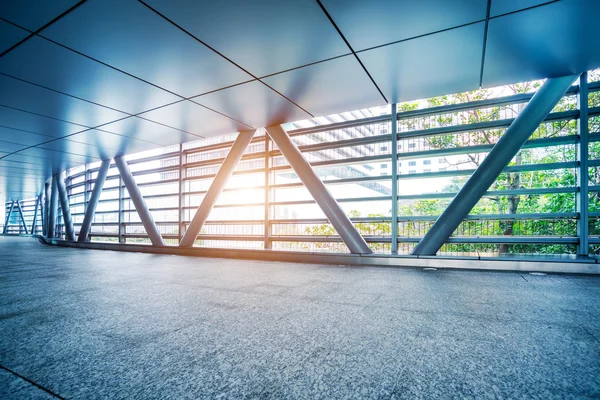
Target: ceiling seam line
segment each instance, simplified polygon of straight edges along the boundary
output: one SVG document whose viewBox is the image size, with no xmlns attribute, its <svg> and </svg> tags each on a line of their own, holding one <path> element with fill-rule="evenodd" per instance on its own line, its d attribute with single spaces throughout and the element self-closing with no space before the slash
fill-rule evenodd
<svg viewBox="0 0 600 400">
<path fill-rule="evenodd" d="M 490 17 L 490 19 L 494 19 L 510 15 L 515 14 L 537 8 L 560 2 L 562 0 L 553 0 L 551 1 L 550 1 L 532 6 L 517 10 L 505 13 Z"/>
<path fill-rule="evenodd" d="M 379 45 L 371 47 L 356 51 L 357 54 L 393 45 L 430 36 L 433 35 L 461 28 L 477 24 L 485 21 L 485 19 L 478 20 L 459 25 L 431 32 L 399 40 Z"/>
<path fill-rule="evenodd" d="M 130 77 L 152 86 L 158 89 L 162 90 L 183 100 L 185 99 L 185 97 L 148 81 L 111 65 L 67 46 L 42 35 L 36 35 L 45 40 L 55 44 L 63 48 L 81 56 L 109 68 L 126 75 Z"/>
<path fill-rule="evenodd" d="M 316 0 L 316 1 L 322 10 L 338 33 L 357 60 L 376 88 L 387 104 L 388 100 L 381 90 L 370 73 L 367 69 L 354 50 L 333 19 L 320 0 Z"/>
<path fill-rule="evenodd" d="M 3 18 L 0 17 L 3 20 L 13 25 L 31 33 L 8 49 L 0 53 L 0 58 L 7 54 L 28 40 L 56 22 L 76 9 L 88 0 L 81 0 L 76 4 L 71 7 L 53 19 L 34 31 L 29 30 Z"/>
<path fill-rule="evenodd" d="M 290 102 L 308 114 L 314 117 L 314 116 L 302 107 L 267 84 L 260 79 L 255 75 L 220 52 L 197 37 L 190 32 L 185 29 L 146 3 L 142 0 L 137 0 L 158 15 L 197 41 L 241 70 L 272 90 L 276 93 Z"/>
<path fill-rule="evenodd" d="M 483 79 L 484 69 L 486 53 L 487 44 L 487 40 L 489 24 L 491 4 L 491 0 L 487 0 L 487 7 L 485 23 L 484 27 L 484 31 L 482 47 L 482 52 L 480 70 L 479 83 L 479 87 L 481 90 Z"/>
</svg>

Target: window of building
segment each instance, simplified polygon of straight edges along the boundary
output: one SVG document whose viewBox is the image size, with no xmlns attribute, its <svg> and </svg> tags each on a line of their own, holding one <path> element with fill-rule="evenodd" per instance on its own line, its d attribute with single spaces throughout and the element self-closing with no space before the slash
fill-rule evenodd
<svg viewBox="0 0 600 400">
<path fill-rule="evenodd" d="M 423 160 L 423 165 L 429 165 L 431 164 L 431 160 Z"/>
<path fill-rule="evenodd" d="M 380 145 L 380 149 L 382 152 L 386 152 L 388 149 L 388 147 L 384 145 L 382 145 L 381 147 Z"/>
<path fill-rule="evenodd" d="M 416 144 L 414 143 L 409 143 L 408 148 L 410 149 L 414 149 L 416 146 Z"/>
<path fill-rule="evenodd" d="M 424 169 L 423 172 L 428 173 L 426 172 L 431 172 L 431 169 Z"/>
<path fill-rule="evenodd" d="M 416 173 L 416 170 L 409 170 L 408 172 L 409 174 L 413 174 Z"/>
<path fill-rule="evenodd" d="M 409 161 L 408 164 L 408 166 L 416 166 L 416 161 Z"/>
<path fill-rule="evenodd" d="M 381 176 L 385 176 L 389 174 L 386 172 L 381 172 L 380 174 Z"/>
<path fill-rule="evenodd" d="M 388 164 L 384 163 L 385 164 L 381 164 L 380 167 L 380 168 L 385 169 L 388 167 Z"/>
</svg>

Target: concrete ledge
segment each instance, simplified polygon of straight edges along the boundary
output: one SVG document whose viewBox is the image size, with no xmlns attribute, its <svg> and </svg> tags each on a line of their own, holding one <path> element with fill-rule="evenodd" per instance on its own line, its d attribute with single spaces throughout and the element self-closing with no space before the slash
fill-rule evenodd
<svg viewBox="0 0 600 400">
<path fill-rule="evenodd" d="M 211 248 L 182 248 L 174 246 L 164 246 L 158 247 L 147 245 L 88 242 L 83 243 L 44 238 L 38 235 L 36 237 L 44 244 L 76 248 L 117 251 L 202 257 L 254 260 L 342 265 L 396 267 L 481 270 L 586 274 L 600 275 L 600 265 L 595 258 L 561 258 L 553 259 L 541 256 L 518 259 L 503 258 L 495 259 L 480 257 L 461 257 L 435 256 L 419 257 L 407 255 L 388 255 L 378 254 L 362 255 L 314 252 L 295 252 L 268 250 L 225 249 Z"/>
</svg>

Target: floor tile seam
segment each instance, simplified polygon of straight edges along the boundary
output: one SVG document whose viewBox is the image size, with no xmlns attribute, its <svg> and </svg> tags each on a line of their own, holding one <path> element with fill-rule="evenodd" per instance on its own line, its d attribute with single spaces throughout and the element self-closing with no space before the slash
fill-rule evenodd
<svg viewBox="0 0 600 400">
<path fill-rule="evenodd" d="M 45 387 L 39 384 L 33 380 L 26 377 L 0 364 L 0 369 L 4 370 L 14 376 L 22 380 L 52 396 L 58 399 L 65 400 L 65 398 Z"/>
</svg>

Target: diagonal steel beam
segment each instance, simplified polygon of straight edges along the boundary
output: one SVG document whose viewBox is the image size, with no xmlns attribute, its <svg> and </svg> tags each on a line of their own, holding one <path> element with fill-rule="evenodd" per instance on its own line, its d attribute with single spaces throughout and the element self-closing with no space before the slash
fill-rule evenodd
<svg viewBox="0 0 600 400">
<path fill-rule="evenodd" d="M 56 221 L 58 202 L 58 195 L 57 182 L 56 184 L 57 179 L 53 176 L 50 183 L 51 189 L 50 201 L 48 213 L 48 227 L 47 238 L 54 238 L 56 233 Z"/>
<path fill-rule="evenodd" d="M 50 199 L 51 195 L 51 183 L 47 180 L 44 185 L 44 206 L 42 210 L 43 211 L 42 215 L 43 233 L 44 236 L 48 237 L 49 228 L 48 230 L 49 220 Z"/>
<path fill-rule="evenodd" d="M 62 213 L 64 229 L 65 229 L 65 239 L 69 241 L 75 241 L 75 236 L 73 224 L 71 217 L 69 201 L 64 179 L 63 172 L 54 175 L 54 180 L 56 181 Z"/>
<path fill-rule="evenodd" d="M 201 230 L 218 198 L 250 142 L 255 134 L 255 131 L 241 131 L 238 135 L 228 154 L 220 168 L 196 212 L 179 245 L 181 247 L 188 247 L 193 246 L 195 240 Z"/>
<path fill-rule="evenodd" d="M 88 237 L 95 212 L 102 190 L 110 166 L 111 160 L 109 159 L 107 160 L 103 160 L 97 174 L 93 189 L 80 230 L 78 238 L 78 242 L 84 242 L 88 240 Z"/>
<path fill-rule="evenodd" d="M 7 234 L 10 220 L 14 206 L 15 201 L 13 200 L 11 203 L 9 210 L 6 217 L 5 224 L 3 230 L 3 234 Z"/>
<path fill-rule="evenodd" d="M 286 131 L 280 125 L 274 125 L 266 128 L 269 135 L 277 145 L 282 153 L 298 176 L 322 210 L 349 249 L 351 253 L 358 254 L 366 254 L 373 253 L 363 238 L 353 225 L 329 191 L 315 173 L 296 145 L 291 139 Z"/>
<path fill-rule="evenodd" d="M 26 223 L 20 202 L 21 201 L 17 200 L 17 206 L 19 213 L 21 221 L 21 223 L 25 232 L 25 234 L 29 234 Z"/>
<path fill-rule="evenodd" d="M 500 174 L 558 102 L 562 98 L 573 82 L 577 79 L 578 75 L 548 79 L 533 97 L 492 149 L 435 223 L 413 250 L 412 255 L 435 255 L 489 188 L 495 181 Z"/>
<path fill-rule="evenodd" d="M 36 230 L 37 221 L 38 209 L 41 204 L 41 195 L 38 195 L 36 198 L 34 212 L 33 220 L 32 224 L 31 233 L 33 235 L 35 234 Z"/>
<path fill-rule="evenodd" d="M 165 244 L 160 233 L 148 208 L 138 187 L 127 163 L 122 156 L 113 158 L 120 174 L 123 182 L 129 194 L 144 227 L 151 241 L 152 245 L 157 246 L 165 246 Z"/>
</svg>

